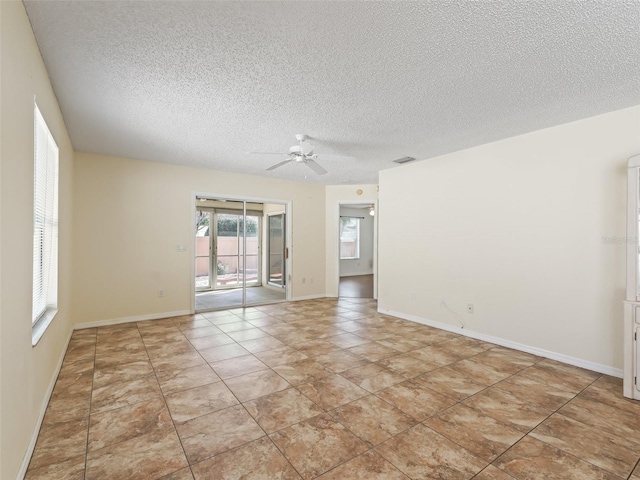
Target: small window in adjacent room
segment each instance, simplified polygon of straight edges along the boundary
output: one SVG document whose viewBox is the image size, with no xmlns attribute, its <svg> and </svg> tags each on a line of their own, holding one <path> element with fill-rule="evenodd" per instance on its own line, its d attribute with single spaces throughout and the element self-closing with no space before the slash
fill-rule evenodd
<svg viewBox="0 0 640 480">
<path fill-rule="evenodd" d="M 340 259 L 359 259 L 360 227 L 360 218 L 354 217 L 345 217 L 340 217 Z"/>
<path fill-rule="evenodd" d="M 33 240 L 33 279 L 32 314 L 32 345 L 36 344 L 57 312 L 58 268 L 58 216 L 59 150 L 50 132 L 38 107 L 34 104 L 34 195 Z"/>
</svg>

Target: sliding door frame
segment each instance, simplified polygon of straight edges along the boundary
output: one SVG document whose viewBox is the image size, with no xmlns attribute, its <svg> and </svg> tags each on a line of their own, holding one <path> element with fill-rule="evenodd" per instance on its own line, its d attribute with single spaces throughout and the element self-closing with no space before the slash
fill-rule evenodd
<svg viewBox="0 0 640 480">
<path fill-rule="evenodd" d="M 243 209 L 243 215 L 246 219 L 247 209 L 247 203 L 277 204 L 283 205 L 285 209 L 285 245 L 288 250 L 288 258 L 285 259 L 285 270 L 286 274 L 285 289 L 285 301 L 291 299 L 291 275 L 293 259 L 292 228 L 292 204 L 291 200 L 231 195 L 212 192 L 191 192 L 191 220 L 190 224 L 191 232 L 191 241 L 192 249 L 190 252 L 190 306 L 191 314 L 196 312 L 195 302 L 196 291 L 195 284 L 196 263 L 195 258 L 196 232 L 193 221 L 196 218 L 197 198 L 205 198 L 218 200 L 222 199 L 232 201 L 245 202 Z M 246 305 L 246 284 L 243 280 L 243 306 Z M 243 256 L 246 260 L 246 242 L 243 242 L 244 246 Z M 243 222 L 244 230 L 243 234 L 246 234 L 246 221 Z"/>
</svg>

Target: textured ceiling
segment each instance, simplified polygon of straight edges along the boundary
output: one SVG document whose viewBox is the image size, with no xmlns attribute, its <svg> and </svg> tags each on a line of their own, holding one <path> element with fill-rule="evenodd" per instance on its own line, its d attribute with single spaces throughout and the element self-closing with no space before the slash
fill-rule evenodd
<svg viewBox="0 0 640 480">
<path fill-rule="evenodd" d="M 640 4 L 639 0 L 543 1 L 509 1 L 348 2 L 26 1 L 25 5 L 76 150 L 328 184 L 377 183 L 379 169 L 403 168 L 390 161 L 408 155 L 419 160 L 640 103 Z M 292 163 L 267 173 L 264 169 L 282 159 L 274 156 L 247 155 L 249 151 L 286 152 L 297 132 L 309 135 L 328 175 L 320 177 L 304 166 Z M 355 157 L 350 160 L 323 159 L 322 153 Z"/>
</svg>

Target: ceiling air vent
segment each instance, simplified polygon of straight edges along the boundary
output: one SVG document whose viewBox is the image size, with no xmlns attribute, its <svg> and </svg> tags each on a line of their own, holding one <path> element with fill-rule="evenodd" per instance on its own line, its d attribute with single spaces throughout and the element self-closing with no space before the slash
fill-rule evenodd
<svg viewBox="0 0 640 480">
<path fill-rule="evenodd" d="M 411 162 L 415 160 L 417 160 L 413 157 L 406 156 L 395 160 L 393 160 L 393 163 L 403 164 Z"/>
</svg>

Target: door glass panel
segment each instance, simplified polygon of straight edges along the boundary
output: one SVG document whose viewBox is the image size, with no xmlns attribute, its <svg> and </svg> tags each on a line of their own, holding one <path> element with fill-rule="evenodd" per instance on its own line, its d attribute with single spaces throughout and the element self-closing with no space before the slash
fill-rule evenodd
<svg viewBox="0 0 640 480">
<path fill-rule="evenodd" d="M 237 214 L 215 213 L 217 229 L 215 255 L 216 282 L 215 284 L 216 288 L 222 288 L 237 287 L 241 286 L 239 257 L 242 255 L 241 232 L 240 228 L 241 226 L 242 213 Z"/>
<path fill-rule="evenodd" d="M 211 216 L 209 212 L 201 210 L 196 210 L 196 244 L 195 248 L 196 252 L 195 267 L 195 280 L 196 290 L 202 290 L 211 288 L 210 253 L 210 248 Z"/>
<path fill-rule="evenodd" d="M 284 213 L 277 215 L 271 215 L 268 217 L 269 221 L 268 232 L 268 280 L 271 285 L 283 287 L 284 285 Z"/>
</svg>

